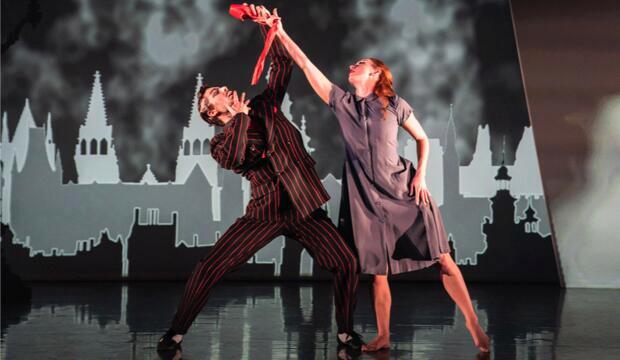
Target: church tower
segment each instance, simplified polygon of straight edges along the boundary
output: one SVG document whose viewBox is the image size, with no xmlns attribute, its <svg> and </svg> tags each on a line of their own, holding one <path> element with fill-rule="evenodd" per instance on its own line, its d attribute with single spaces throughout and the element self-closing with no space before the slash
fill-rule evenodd
<svg viewBox="0 0 620 360">
<path fill-rule="evenodd" d="M 112 136 L 112 126 L 107 124 L 107 117 L 106 113 L 100 73 L 96 71 L 94 78 L 88 110 L 85 122 L 79 129 L 79 134 L 74 157 L 78 178 L 78 184 L 105 183 L 120 183 L 118 162 Z"/>
<path fill-rule="evenodd" d="M 181 184 L 185 183 L 195 167 L 198 166 L 204 174 L 212 188 L 212 206 L 214 221 L 219 221 L 221 217 L 220 212 L 221 207 L 220 202 L 220 198 L 221 188 L 218 184 L 218 165 L 210 154 L 210 140 L 214 135 L 214 128 L 204 121 L 200 116 L 197 110 L 197 103 L 198 99 L 195 95 L 203 84 L 203 78 L 200 73 L 196 78 L 196 85 L 191 107 L 190 112 L 190 119 L 188 125 L 184 127 L 181 145 L 178 152 L 175 178 L 175 182 Z"/>
</svg>

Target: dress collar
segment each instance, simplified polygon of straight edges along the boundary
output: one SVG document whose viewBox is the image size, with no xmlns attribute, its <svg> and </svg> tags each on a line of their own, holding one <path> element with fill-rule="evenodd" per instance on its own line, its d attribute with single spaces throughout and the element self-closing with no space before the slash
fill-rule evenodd
<svg viewBox="0 0 620 360">
<path fill-rule="evenodd" d="M 365 97 L 361 97 L 353 93 L 355 101 L 359 102 L 362 101 L 370 101 L 374 100 L 378 98 L 378 97 L 374 92 Z"/>
</svg>

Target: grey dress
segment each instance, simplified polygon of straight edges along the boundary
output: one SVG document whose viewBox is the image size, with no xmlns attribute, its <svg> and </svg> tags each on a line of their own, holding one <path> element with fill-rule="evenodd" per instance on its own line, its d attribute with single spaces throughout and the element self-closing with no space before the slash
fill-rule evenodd
<svg viewBox="0 0 620 360">
<path fill-rule="evenodd" d="M 416 205 L 414 196 L 408 196 L 409 185 L 416 171 L 411 162 L 398 154 L 398 130 L 413 111 L 407 102 L 397 96 L 390 99 L 384 118 L 381 101 L 374 94 L 361 98 L 334 85 L 329 98 L 329 105 L 337 117 L 345 142 L 346 152 L 344 168 L 341 205 L 338 225 L 343 235 L 356 248 L 362 273 L 382 275 L 403 273 L 428 267 L 437 261 L 441 253 L 449 253 L 450 249 L 440 212 L 432 198 L 430 205 Z"/>
</svg>

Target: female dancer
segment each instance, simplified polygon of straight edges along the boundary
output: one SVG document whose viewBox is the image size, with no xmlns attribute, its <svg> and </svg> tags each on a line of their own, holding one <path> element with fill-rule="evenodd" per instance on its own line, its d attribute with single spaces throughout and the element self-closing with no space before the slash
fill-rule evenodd
<svg viewBox="0 0 620 360">
<path fill-rule="evenodd" d="M 429 150 L 428 139 L 408 103 L 393 92 L 391 72 L 382 61 L 372 58 L 363 59 L 350 66 L 348 80 L 355 90 L 353 94 L 343 90 L 324 76 L 285 32 L 276 10 L 271 14 L 263 6 L 255 7 L 261 22 L 277 27 L 277 35 L 293 59 L 302 70 L 316 93 L 334 112 L 341 128 L 346 148 L 339 226 L 345 237 L 352 238 L 359 257 L 361 272 L 374 275 L 373 293 L 378 335 L 364 347 L 366 351 L 375 351 L 390 346 L 389 326 L 391 298 L 387 275 L 418 270 L 438 263 L 442 282 L 447 292 L 464 314 L 466 325 L 477 347 L 484 352 L 489 351 L 489 339 L 479 324 L 461 272 L 451 257 L 447 237 L 439 211 L 430 195 L 425 182 L 425 174 Z M 399 156 L 397 133 L 400 125 L 417 141 L 418 169 L 414 169 L 411 162 Z"/>
</svg>

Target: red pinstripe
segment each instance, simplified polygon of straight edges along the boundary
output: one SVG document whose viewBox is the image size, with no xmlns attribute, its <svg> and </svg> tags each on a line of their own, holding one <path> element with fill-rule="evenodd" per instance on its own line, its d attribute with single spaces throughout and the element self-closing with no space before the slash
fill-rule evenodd
<svg viewBox="0 0 620 360">
<path fill-rule="evenodd" d="M 292 70 L 292 61 L 276 38 L 271 52 L 272 68 L 267 88 L 262 94 L 252 99 L 250 106 L 252 110 L 249 115 L 237 114 L 211 142 L 211 154 L 221 166 L 241 174 L 251 182 L 252 197 L 246 209 L 246 215 L 236 221 L 218 241 L 209 254 L 199 262 L 189 278 L 172 326 L 177 333 L 184 334 L 205 304 L 214 285 L 226 274 L 241 266 L 258 250 L 280 234 L 292 235 L 315 257 L 318 264 L 334 273 L 334 289 L 337 319 L 339 332 L 352 330 L 352 315 L 355 304 L 355 292 L 357 288 L 357 260 L 320 206 L 329 199 L 312 164 L 306 160 L 310 157 L 305 150 L 301 136 L 279 110 Z M 262 156 L 267 151 L 269 156 Z"/>
<path fill-rule="evenodd" d="M 358 279 L 356 258 L 327 216 L 324 210 L 319 209 L 310 216 L 299 220 L 267 222 L 257 221 L 244 216 L 236 221 L 220 238 L 209 255 L 198 263 L 187 283 L 183 297 L 171 326 L 177 334 L 185 334 L 205 304 L 212 289 L 223 276 L 246 263 L 252 255 L 275 237 L 283 234 L 287 234 L 299 241 L 315 259 L 318 265 L 334 273 L 334 299 L 339 332 L 350 332 L 353 328 L 353 312 L 355 307 Z"/>
<path fill-rule="evenodd" d="M 260 95 L 252 99 L 250 116 L 238 115 L 226 125 L 223 132 L 214 137 L 211 143 L 213 157 L 224 167 L 243 174 L 250 181 L 253 196 L 246 209 L 247 215 L 260 220 L 276 220 L 281 218 L 277 209 L 280 199 L 274 192 L 278 180 L 282 183 L 300 217 L 306 216 L 326 202 L 329 197 L 312 165 L 305 159 L 310 157 L 305 150 L 300 134 L 279 110 L 292 69 L 292 61 L 279 43 L 275 45 L 271 54 L 273 70 L 270 76 L 267 89 Z M 264 125 L 265 133 L 260 133 L 254 129 Z M 242 147 L 251 144 L 255 148 L 254 152 Z M 266 150 L 270 153 L 265 159 L 261 155 Z M 249 126 L 250 122 L 255 122 L 258 126 Z"/>
<path fill-rule="evenodd" d="M 260 226 L 254 220 L 240 218 L 220 237 L 208 256 L 202 259 L 196 266 L 188 281 L 180 304 L 172 326 L 175 330 L 184 333 L 203 307 L 212 288 L 225 273 L 233 271 L 237 267 L 247 261 L 253 254 L 270 241 L 279 232 L 279 228 Z M 256 249 L 243 260 L 243 249 Z"/>
<path fill-rule="evenodd" d="M 333 283 L 334 287 L 336 314 L 337 322 L 339 326 L 339 332 L 351 330 L 353 326 L 353 313 L 356 303 L 356 299 L 354 295 L 357 289 L 357 265 L 356 261 L 348 261 L 352 258 L 356 258 L 348 246 L 342 241 L 333 241 L 334 236 L 342 239 L 330 220 L 324 215 L 323 219 L 309 222 L 298 222 L 293 224 L 293 233 L 297 235 L 321 267 L 331 269 L 338 268 L 341 264 L 346 263 L 348 267 L 345 271 L 337 271 L 334 275 Z M 331 264 L 327 261 L 331 259 Z M 320 211 L 325 214 L 323 210 Z"/>
<path fill-rule="evenodd" d="M 207 297 L 213 285 L 220 280 L 223 275 L 234 270 L 248 261 L 251 256 L 270 241 L 275 236 L 270 236 L 270 230 L 276 230 L 266 227 L 260 227 L 248 225 L 247 232 L 243 231 L 237 239 L 237 242 L 232 241 L 224 242 L 224 246 L 228 244 L 233 248 L 226 252 L 222 250 L 215 254 L 212 261 L 205 261 L 203 265 L 199 263 L 196 268 L 201 268 L 201 271 L 195 276 L 201 279 L 197 286 L 188 289 L 193 291 L 190 296 L 190 301 L 194 298 L 196 299 L 189 304 L 187 314 L 199 313 L 206 303 Z"/>
</svg>

